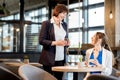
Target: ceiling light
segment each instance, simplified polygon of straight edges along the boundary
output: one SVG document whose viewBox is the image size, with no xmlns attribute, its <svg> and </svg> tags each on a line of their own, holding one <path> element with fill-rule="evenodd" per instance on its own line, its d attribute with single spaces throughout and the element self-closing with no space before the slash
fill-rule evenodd
<svg viewBox="0 0 120 80">
<path fill-rule="evenodd" d="M 113 17 L 112 11 L 111 10 L 109 16 L 111 20 Z"/>
<path fill-rule="evenodd" d="M 112 7 L 112 1 L 110 2 L 111 4 L 110 5 L 110 9 L 109 18 L 112 19 L 113 18 Z"/>
<path fill-rule="evenodd" d="M 6 16 L 10 15 L 10 11 L 6 8 L 6 4 L 7 3 L 3 2 L 2 7 L 0 4 L 0 16 Z"/>
</svg>

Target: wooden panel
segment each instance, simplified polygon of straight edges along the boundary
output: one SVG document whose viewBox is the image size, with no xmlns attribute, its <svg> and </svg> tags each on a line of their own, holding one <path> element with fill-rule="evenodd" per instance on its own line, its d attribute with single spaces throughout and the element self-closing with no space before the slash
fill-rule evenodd
<svg viewBox="0 0 120 80">
<path fill-rule="evenodd" d="M 115 45 L 115 0 L 112 0 L 108 1 L 110 0 L 105 0 L 105 26 L 104 27 L 106 35 L 108 38 L 108 42 L 111 47 L 114 47 Z M 110 10 L 112 10 L 113 17 L 114 18 L 110 19 L 109 14 L 110 16 Z M 112 4 L 111 5 L 111 3 L 112 3 Z"/>
</svg>

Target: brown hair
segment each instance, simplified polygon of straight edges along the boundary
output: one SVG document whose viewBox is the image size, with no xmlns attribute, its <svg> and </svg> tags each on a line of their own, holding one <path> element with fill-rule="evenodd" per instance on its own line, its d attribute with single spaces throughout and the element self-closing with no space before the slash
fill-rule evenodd
<svg viewBox="0 0 120 80">
<path fill-rule="evenodd" d="M 102 39 L 102 41 L 101 46 L 110 51 L 113 52 L 112 51 L 108 43 L 107 44 L 108 39 L 107 41 L 108 38 L 105 37 L 107 37 L 104 33 L 100 32 L 97 32 L 96 35 L 96 40 L 101 39 Z M 112 66 L 115 65 L 116 62 L 114 56 L 112 52 L 112 54 Z"/>
<path fill-rule="evenodd" d="M 57 16 L 56 17 L 60 14 L 59 13 L 65 12 L 68 13 L 68 8 L 63 4 L 57 4 L 54 9 L 53 12 L 53 16 Z"/>
<path fill-rule="evenodd" d="M 102 39 L 102 41 L 101 46 L 104 47 L 105 47 L 107 43 L 106 42 L 106 38 L 105 34 L 101 32 L 97 32 L 96 35 L 96 40 L 101 39 Z"/>
</svg>

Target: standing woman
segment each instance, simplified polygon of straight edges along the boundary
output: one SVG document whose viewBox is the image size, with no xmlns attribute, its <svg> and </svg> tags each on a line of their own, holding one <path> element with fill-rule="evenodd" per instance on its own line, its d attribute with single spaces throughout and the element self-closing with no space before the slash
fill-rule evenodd
<svg viewBox="0 0 120 80">
<path fill-rule="evenodd" d="M 106 49 L 105 47 L 107 43 L 106 42 L 106 38 L 105 34 L 101 32 L 97 32 L 91 39 L 91 43 L 94 47 L 90 49 L 89 48 L 86 52 L 86 59 L 88 63 L 86 64 L 89 65 L 90 65 L 94 67 L 96 66 L 100 67 L 104 67 L 104 70 L 100 72 L 101 71 L 96 72 L 92 72 L 88 73 L 87 74 L 84 80 L 86 80 L 87 76 L 91 74 L 97 74 L 110 75 L 112 71 L 112 52 Z"/>
<path fill-rule="evenodd" d="M 43 63 L 43 66 L 44 70 L 45 70 L 50 73 L 54 75 L 58 80 L 62 80 L 63 73 L 61 72 L 54 72 L 50 69 L 54 66 L 63 66 L 65 62 L 66 48 L 66 46 L 69 46 L 69 41 L 66 41 L 66 38 L 68 38 L 67 27 L 67 25 L 63 20 L 66 16 L 68 13 L 68 8 L 63 4 L 60 4 L 56 5 L 53 11 L 53 15 L 51 19 L 43 22 L 42 25 L 39 37 L 39 42 L 43 47 L 42 51 L 40 55 L 40 59 L 39 61 L 42 65 Z"/>
</svg>

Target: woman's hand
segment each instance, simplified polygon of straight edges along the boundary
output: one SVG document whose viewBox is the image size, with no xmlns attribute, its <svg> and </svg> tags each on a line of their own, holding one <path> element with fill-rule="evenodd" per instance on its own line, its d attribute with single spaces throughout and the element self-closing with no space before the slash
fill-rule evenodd
<svg viewBox="0 0 120 80">
<path fill-rule="evenodd" d="M 52 45 L 61 46 L 65 46 L 66 45 L 66 41 L 64 40 L 60 40 L 56 41 L 52 41 Z"/>
<path fill-rule="evenodd" d="M 68 38 L 63 39 L 65 40 L 65 46 L 69 46 L 70 44 L 70 42 Z"/>
<path fill-rule="evenodd" d="M 88 61 L 84 61 L 85 66 L 89 67 L 87 66 L 89 66 L 89 62 Z"/>
<path fill-rule="evenodd" d="M 58 40 L 60 41 L 56 41 L 56 45 L 59 46 L 65 46 L 66 45 L 66 41 L 64 40 Z"/>
<path fill-rule="evenodd" d="M 65 46 L 69 46 L 70 45 L 70 41 L 65 41 Z"/>
<path fill-rule="evenodd" d="M 102 66 L 101 63 L 100 65 L 97 59 L 95 59 L 91 62 L 93 63 L 97 66 L 99 67 Z"/>
</svg>

